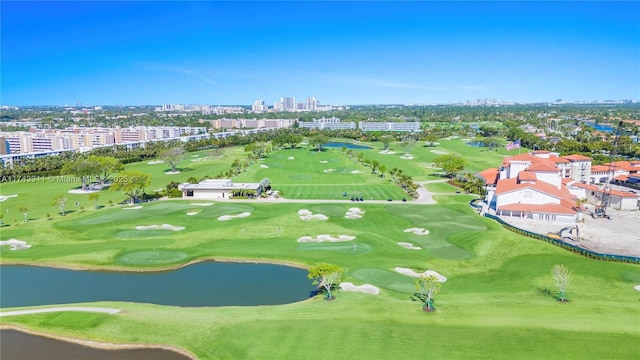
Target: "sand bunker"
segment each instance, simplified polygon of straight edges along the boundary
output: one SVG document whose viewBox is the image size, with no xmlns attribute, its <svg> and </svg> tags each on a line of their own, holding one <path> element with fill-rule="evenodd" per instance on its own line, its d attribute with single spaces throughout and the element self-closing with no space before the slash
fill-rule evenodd
<svg viewBox="0 0 640 360">
<path fill-rule="evenodd" d="M 15 239 L 11 239 L 4 241 L 0 241 L 0 246 L 4 245 L 8 245 L 10 246 L 10 250 L 14 251 L 17 250 L 21 250 L 30 248 L 32 245 L 27 244 L 25 241 L 23 241 Z"/>
<path fill-rule="evenodd" d="M 404 232 L 407 233 L 411 232 L 415 234 L 416 235 L 428 235 L 429 233 L 429 231 L 423 228 L 407 228 L 409 229 L 405 229 Z"/>
<path fill-rule="evenodd" d="M 267 165 L 261 164 L 260 167 L 263 168 L 269 168 L 269 166 Z"/>
<path fill-rule="evenodd" d="M 250 216 L 252 214 L 249 212 L 245 212 L 235 215 L 223 215 L 219 217 L 218 218 L 219 221 L 225 221 L 230 220 L 236 218 L 241 218 Z"/>
<path fill-rule="evenodd" d="M 409 276 L 419 278 L 417 277 L 427 276 L 427 277 L 431 276 L 435 276 L 438 282 L 444 282 L 448 279 L 447 278 L 435 271 L 431 270 L 426 270 L 425 272 L 421 273 L 417 273 L 411 269 L 407 268 L 399 267 L 397 267 L 393 270 L 401 274 Z"/>
<path fill-rule="evenodd" d="M 419 247 L 418 247 L 413 244 L 405 242 L 398 242 L 397 244 L 407 249 L 414 250 L 420 250 L 423 248 Z"/>
<path fill-rule="evenodd" d="M 294 160 L 296 158 L 292 156 L 291 156 L 286 159 L 290 160 Z"/>
<path fill-rule="evenodd" d="M 394 154 L 397 152 L 390 150 L 383 150 L 378 153 L 382 154 Z"/>
<path fill-rule="evenodd" d="M 640 291 L 640 285 L 637 285 L 633 288 L 636 290 Z"/>
<path fill-rule="evenodd" d="M 2 202 L 9 199 L 10 198 L 16 197 L 19 195 L 15 194 L 14 195 L 2 196 L 0 196 L 0 202 Z"/>
<path fill-rule="evenodd" d="M 345 215 L 345 218 L 350 219 L 358 219 L 363 217 L 364 213 L 360 208 L 355 207 L 353 208 L 349 208 Z"/>
<path fill-rule="evenodd" d="M 199 213 L 199 211 L 190 211 L 192 212 L 187 212 L 186 215 L 191 216 L 193 216 Z"/>
<path fill-rule="evenodd" d="M 405 155 L 407 154 L 403 155 L 399 158 L 403 159 L 407 159 L 409 160 L 414 159 L 414 157 L 410 155 Z"/>
<path fill-rule="evenodd" d="M 334 172 L 336 170 L 334 169 L 326 169 L 322 171 L 326 173 Z"/>
<path fill-rule="evenodd" d="M 358 174 L 359 172 L 359 170 L 354 170 L 350 172 L 353 174 Z"/>
<path fill-rule="evenodd" d="M 342 291 L 351 291 L 362 292 L 375 295 L 379 294 L 379 288 L 370 284 L 365 284 L 357 286 L 352 283 L 348 282 L 344 282 L 339 285 Z"/>
<path fill-rule="evenodd" d="M 323 220 L 327 220 L 328 218 L 326 215 L 322 214 L 314 214 L 310 211 L 306 209 L 302 209 L 298 211 L 298 214 L 302 220 L 307 220 L 316 219 Z"/>
<path fill-rule="evenodd" d="M 307 236 L 299 237 L 298 242 L 306 242 L 341 242 L 354 240 L 356 238 L 355 236 L 343 235 L 338 235 L 338 237 L 337 238 L 327 234 L 322 234 L 324 235 L 319 235 L 315 237 Z"/>
<path fill-rule="evenodd" d="M 182 172 L 180 171 L 167 171 L 169 172 L 165 172 L 165 174 L 170 175 L 176 174 L 180 174 Z"/>
<path fill-rule="evenodd" d="M 159 189 L 155 189 L 154 192 L 160 192 L 164 190 L 164 188 L 157 188 Z"/>
<path fill-rule="evenodd" d="M 79 189 L 71 189 L 73 190 L 69 190 L 68 193 L 73 194 L 87 194 L 99 192 L 101 190 L 95 189 L 89 189 L 85 190 Z"/>
<path fill-rule="evenodd" d="M 185 227 L 179 227 L 168 224 L 164 224 L 162 225 L 139 226 L 135 226 L 136 230 L 164 230 L 177 231 L 181 231 L 185 229 Z"/>
<path fill-rule="evenodd" d="M 143 207 L 141 206 L 133 206 L 131 207 L 123 207 L 123 210 L 133 210 L 140 209 Z"/>
<path fill-rule="evenodd" d="M 193 206 L 211 206 L 215 204 L 213 203 L 191 203 L 188 205 Z"/>
<path fill-rule="evenodd" d="M 146 163 L 150 165 L 165 163 L 164 162 L 163 160 L 162 160 L 153 160 L 155 161 L 150 161 Z"/>
<path fill-rule="evenodd" d="M 429 152 L 439 155 L 444 155 L 449 154 L 448 152 L 439 150 L 432 150 Z"/>
<path fill-rule="evenodd" d="M 328 161 L 326 160 L 321 160 L 320 163 L 328 163 Z"/>
</svg>

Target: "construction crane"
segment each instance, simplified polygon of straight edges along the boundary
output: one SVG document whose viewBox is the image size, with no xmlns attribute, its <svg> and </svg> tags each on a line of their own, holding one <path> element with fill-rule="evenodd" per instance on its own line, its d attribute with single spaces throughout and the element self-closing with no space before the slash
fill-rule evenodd
<svg viewBox="0 0 640 360">
<path fill-rule="evenodd" d="M 612 149 L 609 154 L 609 171 L 611 178 L 607 177 L 603 188 L 601 200 L 599 205 L 596 205 L 594 212 L 591 213 L 591 215 L 594 219 L 601 218 L 612 219 L 606 212 L 607 208 L 610 204 L 611 184 L 613 180 L 615 173 L 614 158 L 617 149 L 621 131 L 623 127 L 623 121 L 620 121 L 616 131 L 613 143 Z"/>
</svg>

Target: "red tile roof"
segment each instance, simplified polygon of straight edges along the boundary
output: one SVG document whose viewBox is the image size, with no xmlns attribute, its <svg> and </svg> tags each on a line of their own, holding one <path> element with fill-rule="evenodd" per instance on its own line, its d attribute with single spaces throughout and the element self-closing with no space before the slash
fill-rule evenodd
<svg viewBox="0 0 640 360">
<path fill-rule="evenodd" d="M 536 162 L 526 168 L 527 171 L 544 172 L 557 172 L 558 170 L 556 166 L 554 165 L 546 164 L 542 162 Z"/>
<path fill-rule="evenodd" d="M 606 165 L 595 165 L 591 167 L 592 174 L 594 172 L 610 172 L 614 170 L 614 167 L 613 167 Z"/>
<path fill-rule="evenodd" d="M 550 196 L 560 199 L 563 197 L 560 189 L 553 185 L 542 181 L 538 181 L 534 183 L 518 183 L 518 178 L 513 178 L 509 179 L 502 179 L 498 181 L 496 188 L 495 194 L 498 195 L 507 193 L 527 188 L 540 192 L 544 193 Z"/>
<path fill-rule="evenodd" d="M 577 154 L 571 154 L 573 155 L 562 156 L 562 158 L 572 161 L 583 161 L 592 160 L 592 158 Z"/>
<path fill-rule="evenodd" d="M 499 169 L 495 168 L 490 168 L 483 171 L 476 174 L 476 175 L 481 177 L 485 180 L 485 184 L 489 185 L 493 185 L 497 183 L 499 173 Z"/>
<path fill-rule="evenodd" d="M 527 170 L 519 172 L 518 176 L 518 180 L 523 181 L 536 181 L 537 179 L 536 173 L 528 171 L 528 168 Z"/>
</svg>

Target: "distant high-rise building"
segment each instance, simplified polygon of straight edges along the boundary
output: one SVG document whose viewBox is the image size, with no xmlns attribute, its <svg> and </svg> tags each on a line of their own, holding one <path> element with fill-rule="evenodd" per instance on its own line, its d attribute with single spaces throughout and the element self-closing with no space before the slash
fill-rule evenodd
<svg viewBox="0 0 640 360">
<path fill-rule="evenodd" d="M 267 106 L 265 104 L 264 100 L 256 100 L 253 105 L 252 107 L 252 111 L 255 112 L 263 112 L 267 110 Z"/>
<path fill-rule="evenodd" d="M 281 102 L 283 106 L 283 110 L 286 111 L 295 110 L 295 97 L 282 97 L 281 100 Z"/>
<path fill-rule="evenodd" d="M 317 109 L 318 101 L 313 97 L 308 97 L 306 100 L 306 104 L 305 109 L 307 110 L 314 111 Z"/>
</svg>

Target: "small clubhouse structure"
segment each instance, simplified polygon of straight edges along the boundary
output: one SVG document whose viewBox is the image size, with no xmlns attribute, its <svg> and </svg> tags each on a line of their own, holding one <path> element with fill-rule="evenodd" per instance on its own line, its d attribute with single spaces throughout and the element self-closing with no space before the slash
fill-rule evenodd
<svg viewBox="0 0 640 360">
<path fill-rule="evenodd" d="M 178 189 L 182 191 L 182 197 L 190 199 L 212 200 L 219 199 L 229 199 L 234 196 L 251 197 L 257 197 L 263 192 L 263 183 L 233 183 L 231 179 L 206 179 L 196 184 L 186 183 L 179 185 Z"/>
</svg>

